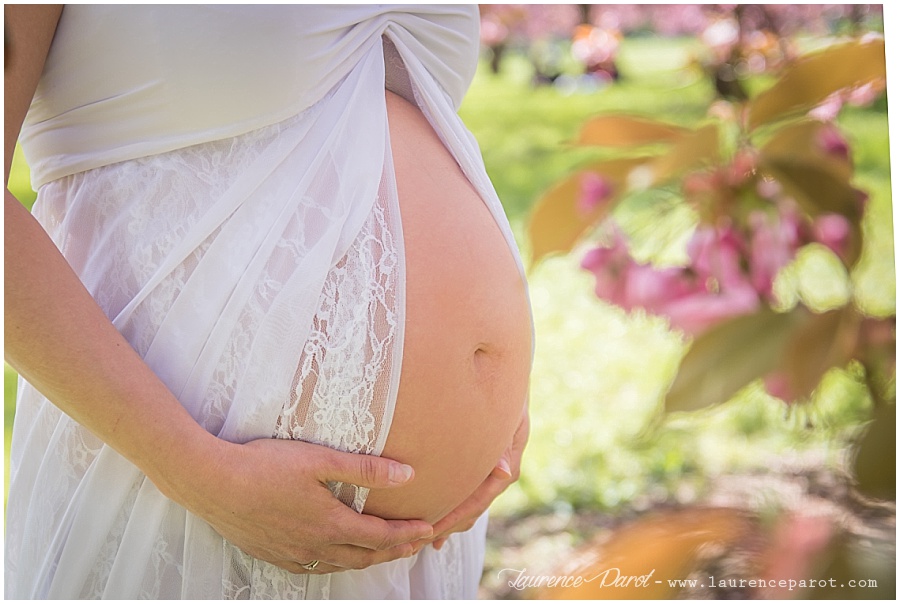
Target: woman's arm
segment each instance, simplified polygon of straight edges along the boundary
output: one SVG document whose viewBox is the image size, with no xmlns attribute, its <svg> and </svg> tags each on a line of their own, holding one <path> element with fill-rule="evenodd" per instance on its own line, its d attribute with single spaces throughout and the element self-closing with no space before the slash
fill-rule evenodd
<svg viewBox="0 0 900 604">
<path fill-rule="evenodd" d="M 333 497 L 324 482 L 341 481 L 380 489 L 408 481 L 411 468 L 383 458 L 343 453 L 307 443 L 261 439 L 241 446 L 218 439 L 200 427 L 112 325 L 36 220 L 6 190 L 5 207 L 5 352 L 8 362 L 54 404 L 140 468 L 163 493 L 209 522 L 218 532 L 250 554 L 299 573 L 301 564 L 321 559 L 317 573 L 365 566 L 413 554 L 411 541 L 432 535 L 432 526 L 420 521 L 388 521 L 355 513 Z M 42 70 L 62 8 L 42 5 L 8 5 L 4 6 L 9 47 L 5 75 L 5 164 L 7 182 L 16 140 Z"/>
</svg>

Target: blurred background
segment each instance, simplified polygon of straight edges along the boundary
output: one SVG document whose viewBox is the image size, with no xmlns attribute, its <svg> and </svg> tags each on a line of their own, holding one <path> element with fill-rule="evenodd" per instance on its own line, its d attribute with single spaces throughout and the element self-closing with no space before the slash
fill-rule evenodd
<svg viewBox="0 0 900 604">
<path fill-rule="evenodd" d="M 772 597 L 858 598 L 893 597 L 895 521 L 892 490 L 882 499 L 859 495 L 854 474 L 860 444 L 873 417 L 874 404 L 859 363 L 853 361 L 827 371 L 811 398 L 791 405 L 769 394 L 757 380 L 723 403 L 697 410 L 667 412 L 664 399 L 691 341 L 663 316 L 611 303 L 595 295 L 595 276 L 580 265 L 597 238 L 588 234 L 566 251 L 545 255 L 528 268 L 537 337 L 532 386 L 532 432 L 520 480 L 494 506 L 484 597 L 654 597 L 727 598 Z M 881 5 L 481 5 L 483 61 L 461 114 L 481 144 L 485 162 L 526 255 L 531 257 L 540 225 L 534 206 L 573 171 L 599 155 L 597 150 L 574 143 L 587 119 L 599 115 L 635 114 L 686 127 L 717 120 L 771 85 L 785 69 L 803 55 L 884 31 Z M 776 289 L 783 299 L 798 298 L 812 308 L 834 308 L 849 296 L 868 315 L 893 320 L 896 298 L 886 94 L 874 93 L 857 103 L 845 103 L 835 118 L 854 165 L 853 183 L 870 196 L 862 222 L 864 249 L 848 276 L 818 249 L 803 248 L 777 276 Z M 779 575 L 777 570 L 831 574 L 843 563 L 843 573 L 882 578 L 881 589 L 842 588 L 772 592 L 728 587 L 664 590 L 660 592 L 515 590 L 503 568 L 526 569 L 530 575 L 559 574 L 578 556 L 596 560 L 594 570 L 610 567 L 612 555 L 652 558 L 653 544 L 669 538 L 672 556 L 688 559 L 694 545 L 678 540 L 679 522 L 686 531 L 712 507 L 739 510 L 752 520 L 735 535 L 710 535 L 685 577 Z M 678 200 L 673 204 L 621 203 L 610 213 L 628 235 L 635 255 L 680 257 L 695 217 Z M 696 510 L 695 515 L 672 517 L 649 544 L 636 538 L 628 549 L 622 536 L 639 530 L 640 520 L 675 511 Z M 895 469 L 894 422 L 889 420 L 891 436 L 878 444 L 874 460 L 892 480 Z M 777 554 L 778 540 L 789 534 L 794 541 L 810 541 L 808 550 Z M 822 521 L 787 520 L 803 509 Z M 778 561 L 785 557 L 800 561 L 795 569 Z M 886 561 L 882 568 L 864 562 L 877 557 Z"/>
<path fill-rule="evenodd" d="M 481 598 L 625 597 L 694 598 L 894 598 L 895 563 L 895 438 L 893 356 L 874 391 L 871 368 L 852 354 L 818 372 L 821 381 L 809 396 L 787 402 L 758 378 L 717 404 L 691 409 L 667 404 L 666 396 L 697 333 L 687 333 L 663 313 L 604 299 L 598 288 L 599 271 L 582 268 L 586 253 L 609 240 L 608 221 L 585 219 L 586 229 L 564 249 L 537 252 L 537 239 L 555 227 L 536 218 L 536 208 L 560 182 L 607 151 L 576 143 L 584 124 L 595 115 L 638 115 L 688 129 L 704 123 L 739 124 L 742 109 L 804 56 L 842 43 L 883 38 L 882 5 L 554 5 L 480 5 L 482 56 L 474 82 L 460 113 L 482 147 L 486 167 L 504 205 L 527 262 L 537 339 L 531 389 L 531 434 L 519 480 L 494 504 Z M 795 247 L 772 275 L 768 303 L 778 311 L 801 305 L 820 313 L 851 306 L 881 330 L 884 351 L 895 348 L 896 296 L 886 94 L 882 81 L 815 104 L 818 118 L 834 125 L 852 168 L 852 186 L 865 194 L 865 211 L 857 218 L 859 251 L 846 269 L 823 238 Z M 673 266 L 685 263 L 685 247 L 701 218 L 681 187 L 690 174 L 675 174 L 663 201 L 625 195 L 604 213 L 626 234 L 632 255 L 642 262 Z M 527 575 L 583 574 L 611 567 L 611 561 L 638 576 L 655 569 L 655 579 L 702 579 L 694 585 L 657 585 L 655 591 L 600 589 L 590 592 L 517 589 L 504 569 L 527 569 Z M 796 576 L 874 578 L 876 585 L 769 591 L 728 583 L 728 579 Z M 7 453 L 15 407 L 15 373 L 5 366 L 5 420 Z M 33 203 L 26 167 L 18 161 L 9 187 L 27 205 Z M 862 447 L 880 409 L 891 409 L 877 442 Z M 594 204 L 609 195 L 582 186 L 570 202 Z M 860 455 L 874 472 L 873 489 L 860 488 Z M 729 147 L 719 164 L 731 167 L 737 152 Z M 711 576 L 725 580 L 721 585 L 706 584 Z M 708 372 L 730 369 L 712 363 Z"/>
</svg>

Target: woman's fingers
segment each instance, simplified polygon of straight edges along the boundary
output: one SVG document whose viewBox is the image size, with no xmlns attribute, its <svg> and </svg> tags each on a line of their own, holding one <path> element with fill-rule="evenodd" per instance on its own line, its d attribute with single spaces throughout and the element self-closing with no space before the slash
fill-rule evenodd
<svg viewBox="0 0 900 604">
<path fill-rule="evenodd" d="M 374 565 L 412 556 L 415 552 L 411 544 L 407 543 L 385 550 L 374 550 L 348 545 L 336 545 L 325 554 L 321 561 L 338 570 L 364 569 Z"/>
<path fill-rule="evenodd" d="M 334 498 L 326 484 L 338 482 L 379 489 L 403 485 L 413 478 L 414 472 L 410 466 L 386 458 L 342 452 L 305 442 L 263 439 L 228 449 L 239 454 L 228 458 L 235 463 L 226 474 L 234 479 L 232 488 L 215 488 L 215 496 L 206 499 L 207 504 L 216 502 L 205 516 L 226 537 L 246 551 L 292 572 L 316 574 L 362 568 L 412 555 L 432 541 L 440 548 L 448 535 L 469 529 L 502 491 L 518 477 L 521 458 L 528 432 L 527 408 L 511 444 L 495 468 L 470 497 L 434 526 L 420 520 L 387 520 L 353 511 Z M 319 561 L 313 569 L 303 568 L 315 560 Z M 235 497 L 223 497 L 223 493 L 242 494 Z"/>
<path fill-rule="evenodd" d="M 401 485 L 409 481 L 415 475 L 412 467 L 389 459 L 367 455 L 347 453 L 329 449 L 322 451 L 325 461 L 317 469 L 317 478 L 323 482 L 338 481 L 370 488 L 387 488 Z M 342 514 L 340 529 L 345 538 L 344 543 L 358 546 L 372 550 L 386 550 L 421 539 L 431 538 L 433 531 L 432 524 L 419 520 L 385 520 L 374 516 L 356 513 L 347 508 L 347 514 Z"/>
<path fill-rule="evenodd" d="M 278 566 L 295 573 L 318 574 L 365 568 L 374 565 L 412 556 L 418 550 L 414 549 L 410 539 L 391 546 L 386 545 L 388 541 L 381 543 L 379 547 L 363 545 L 332 543 L 320 548 L 319 553 L 311 554 L 302 560 L 282 560 L 274 563 Z M 389 527 L 387 533 L 380 533 L 384 539 L 395 540 L 394 527 Z M 303 568 L 315 560 L 319 561 L 313 569 Z M 427 528 L 427 534 L 431 535 L 431 526 L 424 522 Z M 399 532 L 409 531 L 409 527 L 401 526 Z M 354 516 L 360 516 L 347 508 L 348 512 Z M 408 524 L 404 521 L 394 521 L 403 525 Z M 367 542 L 367 539 L 358 539 L 362 542 Z"/>
<path fill-rule="evenodd" d="M 359 514 L 336 499 L 327 484 L 336 481 L 370 487 L 386 488 L 403 483 L 412 476 L 412 469 L 395 461 L 371 456 L 344 453 L 311 443 L 273 439 L 261 439 L 241 445 L 228 445 L 221 465 L 227 469 L 228 484 L 212 480 L 196 489 L 205 491 L 196 510 L 223 536 L 249 554 L 296 573 L 321 573 L 365 567 L 412 555 L 414 551 L 411 542 L 432 536 L 434 530 L 429 523 L 419 520 L 386 520 L 373 516 Z M 302 568 L 316 560 L 318 564 L 312 569 Z"/>
<path fill-rule="evenodd" d="M 370 455 L 347 453 L 325 448 L 320 453 L 320 457 L 324 457 L 324 462 L 317 467 L 317 477 L 324 482 L 331 481 L 338 481 L 369 488 L 389 488 L 403 485 L 413 478 L 415 472 L 411 466 L 389 459 Z"/>
<path fill-rule="evenodd" d="M 510 455 L 510 449 L 507 449 L 497 464 L 493 469 L 491 475 L 501 480 L 512 480 L 512 473 L 509 459 Z"/>
<path fill-rule="evenodd" d="M 291 561 L 282 561 L 274 564 L 296 574 L 322 574 L 367 568 L 374 565 L 412 556 L 416 552 L 411 545 L 407 543 L 387 550 L 377 551 L 350 545 L 334 545 L 318 559 L 301 562 Z M 313 568 L 307 568 L 313 561 L 318 561 Z"/>
<path fill-rule="evenodd" d="M 471 496 L 437 523 L 434 527 L 435 538 L 431 542 L 436 549 L 441 548 L 450 534 L 467 530 L 473 526 L 475 521 L 488 509 L 491 504 L 507 487 L 519 478 L 521 460 L 529 433 L 529 417 L 527 404 L 521 420 L 510 445 L 505 451 L 491 473 L 482 483 Z M 417 543 L 415 547 L 420 547 L 422 543 Z"/>
<path fill-rule="evenodd" d="M 485 512 L 493 501 L 510 483 L 510 479 L 502 480 L 490 475 L 479 486 L 471 496 L 437 523 L 434 527 L 434 535 L 440 536 L 459 531 L 457 529 L 476 520 Z"/>
<path fill-rule="evenodd" d="M 435 538 L 432 544 L 436 549 L 440 549 L 448 536 L 453 533 L 466 531 L 471 528 L 480 516 L 485 512 L 496 497 L 511 483 L 511 479 L 498 479 L 492 474 L 485 479 L 472 495 L 438 522 L 434 527 Z M 415 544 L 418 549 L 422 542 Z"/>
<path fill-rule="evenodd" d="M 320 574 L 367 568 L 374 565 L 412 556 L 416 551 L 410 543 L 404 543 L 387 549 L 377 550 L 354 545 L 340 544 L 333 544 L 323 547 L 317 554 L 310 554 L 301 560 L 277 560 L 272 563 L 295 574 Z M 313 561 L 318 561 L 313 568 L 307 568 Z"/>
<path fill-rule="evenodd" d="M 408 545 L 418 540 L 431 538 L 434 530 L 431 524 L 420 520 L 384 520 L 374 516 L 356 513 L 351 511 L 352 516 L 348 516 L 343 523 L 347 539 L 344 543 L 374 550 L 387 550 L 403 545 Z"/>
</svg>

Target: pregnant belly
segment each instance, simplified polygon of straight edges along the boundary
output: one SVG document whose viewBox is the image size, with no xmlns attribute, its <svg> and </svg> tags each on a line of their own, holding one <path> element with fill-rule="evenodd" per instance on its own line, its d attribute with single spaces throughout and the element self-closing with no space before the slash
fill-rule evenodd
<svg viewBox="0 0 900 604">
<path fill-rule="evenodd" d="M 434 522 L 456 507 L 488 476 L 512 438 L 520 420 L 526 398 L 531 351 L 531 329 L 525 289 L 514 258 L 492 215 L 419 110 L 402 98 L 387 91 L 387 103 L 404 238 L 406 261 L 406 323 L 401 378 L 395 412 L 383 455 L 413 465 L 416 478 L 406 487 L 370 492 L 364 512 L 387 518 L 419 518 Z"/>
</svg>

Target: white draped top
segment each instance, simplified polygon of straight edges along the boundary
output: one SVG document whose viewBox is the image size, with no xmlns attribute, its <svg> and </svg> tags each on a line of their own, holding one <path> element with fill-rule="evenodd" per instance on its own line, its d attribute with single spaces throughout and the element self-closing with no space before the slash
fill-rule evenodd
<svg viewBox="0 0 900 604">
<path fill-rule="evenodd" d="M 386 86 L 418 105 L 490 210 L 512 250 L 516 245 L 474 140 L 455 114 L 477 65 L 479 19 L 475 6 L 302 5 L 298 6 L 72 5 L 65 7 L 20 139 L 38 195 L 34 214 L 112 322 L 197 421 L 214 435 L 235 442 L 274 437 L 300 439 L 352 452 L 380 455 L 390 427 L 399 382 L 405 315 L 405 270 L 402 233 L 387 123 Z M 440 551 L 427 547 L 416 557 L 334 575 L 293 575 L 243 554 L 199 519 L 164 497 L 138 469 L 69 418 L 27 383 L 20 382 L 12 446 L 6 544 L 6 596 L 13 598 L 475 598 L 483 560 L 484 524 L 453 536 Z M 336 483 L 334 494 L 358 511 L 365 505 L 366 490 Z"/>
<path fill-rule="evenodd" d="M 354 68 L 385 34 L 395 41 L 404 59 L 412 58 L 435 80 L 453 108 L 457 110 L 473 77 L 478 55 L 479 14 L 474 6 L 392 5 L 243 6 L 179 5 L 67 5 L 20 137 L 36 189 L 50 180 L 103 165 L 238 135 L 297 115 L 318 101 Z"/>
</svg>

